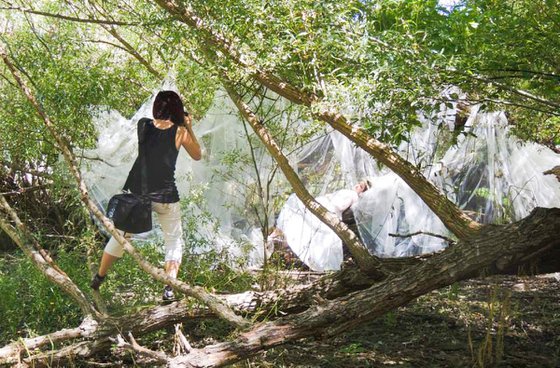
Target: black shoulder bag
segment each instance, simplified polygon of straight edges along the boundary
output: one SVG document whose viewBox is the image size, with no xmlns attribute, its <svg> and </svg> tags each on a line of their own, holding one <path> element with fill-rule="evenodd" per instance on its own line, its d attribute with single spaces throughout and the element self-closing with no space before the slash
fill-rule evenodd
<svg viewBox="0 0 560 368">
<path fill-rule="evenodd" d="M 112 220 L 116 228 L 127 233 L 142 233 L 152 230 L 151 199 L 146 195 L 148 191 L 146 174 L 145 141 L 146 121 L 142 118 L 138 123 L 137 134 L 138 132 L 138 157 L 140 165 L 138 174 L 140 175 L 142 195 L 129 192 L 114 195 L 109 201 L 107 208 L 107 217 Z"/>
</svg>

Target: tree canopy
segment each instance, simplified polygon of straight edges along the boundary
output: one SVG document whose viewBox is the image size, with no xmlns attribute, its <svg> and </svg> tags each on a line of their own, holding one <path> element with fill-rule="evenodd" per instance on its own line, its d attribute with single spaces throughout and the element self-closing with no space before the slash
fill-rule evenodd
<svg viewBox="0 0 560 368">
<path fill-rule="evenodd" d="M 98 239 L 77 199 L 114 234 L 114 228 L 90 200 L 76 163 L 80 150 L 93 146 L 97 138 L 92 118 L 99 110 L 116 110 L 129 117 L 167 77 L 175 80 L 189 110 L 196 119 L 205 115 L 217 90 L 226 90 L 245 120 L 280 167 L 291 186 L 305 204 L 347 242 L 361 272 L 357 278 L 344 273 L 323 279 L 308 289 L 282 295 L 273 293 L 254 296 L 269 314 L 281 300 L 288 310 L 298 303 L 303 312 L 259 324 L 239 316 L 256 312 L 184 281 L 175 281 L 174 286 L 208 306 L 210 311 L 244 332 L 240 340 L 225 342 L 173 358 L 154 352 L 143 352 L 160 363 L 179 366 L 226 364 L 293 339 L 314 335 L 315 331 L 328 335 L 353 327 L 434 289 L 479 274 L 484 267 L 497 274 L 557 247 L 559 212 L 538 210 L 518 224 L 486 227 L 472 220 L 423 176 L 417 168 L 393 151 L 398 144 L 409 139 L 412 128 L 419 126 L 418 113 L 438 110 L 439 104 L 478 105 L 487 110 L 506 110 L 519 137 L 560 149 L 559 23 L 560 5 L 552 0 L 522 0 L 507 2 L 492 0 L 463 0 L 448 8 L 433 0 L 325 1 L 309 0 L 238 1 L 126 0 L 118 1 L 0 0 L 0 50 L 3 62 L 0 66 L 0 144 L 4 187 L 14 186 L 28 177 L 14 172 L 32 173 L 40 185 L 54 181 L 60 188 L 35 198 L 58 214 L 62 235 L 90 241 L 85 253 L 90 256 Z M 298 130 L 275 125 L 263 102 L 271 90 L 290 102 L 288 108 L 313 121 L 316 129 L 336 129 L 404 179 L 416 191 L 459 240 L 458 245 L 421 262 L 414 258 L 395 265 L 369 255 L 357 236 L 316 201 L 289 164 L 282 143 L 308 138 Z M 101 312 L 80 289 L 79 276 L 68 275 L 44 252 L 40 228 L 34 225 L 33 204 L 1 196 L 1 228 L 44 275 L 74 300 L 83 317 L 80 327 L 44 337 L 44 341 L 25 341 L 38 346 L 77 337 L 91 342 L 87 349 L 77 345 L 56 354 L 63 362 L 65 354 L 88 356 L 107 348 L 111 337 L 128 324 L 135 334 L 145 334 L 158 325 L 180 320 L 188 314 L 189 306 L 184 302 L 177 311 L 166 310 L 163 319 L 144 311 L 117 322 Z M 122 236 L 117 237 L 141 268 L 160 282 L 170 282 Z M 20 360 L 19 347 L 14 343 L 0 350 L 0 364 Z M 133 339 L 119 344 L 137 352 L 142 350 Z M 74 228 L 64 220 L 70 213 L 80 219 Z M 66 207 L 60 199 L 75 199 Z M 313 300 L 311 293 L 330 300 Z M 451 87 L 461 92 L 441 93 Z"/>
</svg>

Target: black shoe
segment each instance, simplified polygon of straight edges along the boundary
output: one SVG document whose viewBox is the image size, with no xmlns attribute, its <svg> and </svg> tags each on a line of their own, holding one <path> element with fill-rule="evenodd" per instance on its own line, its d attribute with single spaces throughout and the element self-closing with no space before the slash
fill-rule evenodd
<svg viewBox="0 0 560 368">
<path fill-rule="evenodd" d="M 98 276 L 100 275 L 96 273 L 96 274 L 93 278 L 90 284 L 90 286 L 93 290 L 98 291 L 100 286 L 104 281 L 105 280 L 105 276 Z"/>
<path fill-rule="evenodd" d="M 175 300 L 175 296 L 173 290 L 169 285 L 165 286 L 162 297 L 162 300 L 165 302 L 173 301 Z"/>
</svg>

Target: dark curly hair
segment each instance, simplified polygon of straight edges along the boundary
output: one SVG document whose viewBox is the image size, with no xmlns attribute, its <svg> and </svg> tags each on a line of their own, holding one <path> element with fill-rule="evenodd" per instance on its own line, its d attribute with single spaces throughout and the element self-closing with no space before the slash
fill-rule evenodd
<svg viewBox="0 0 560 368">
<path fill-rule="evenodd" d="M 176 92 L 172 91 L 160 91 L 156 96 L 155 100 L 154 100 L 152 112 L 155 119 L 168 120 L 172 121 L 175 124 L 180 126 L 184 125 L 185 112 L 184 107 L 182 101 L 180 97 Z"/>
</svg>

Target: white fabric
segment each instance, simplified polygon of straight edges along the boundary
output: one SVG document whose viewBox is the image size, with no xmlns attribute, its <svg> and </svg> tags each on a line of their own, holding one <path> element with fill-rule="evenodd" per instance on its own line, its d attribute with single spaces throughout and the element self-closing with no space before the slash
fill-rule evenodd
<svg viewBox="0 0 560 368">
<path fill-rule="evenodd" d="M 165 245 L 165 261 L 176 261 L 180 263 L 182 259 L 182 251 L 184 243 L 182 235 L 182 226 L 180 206 L 180 202 L 172 203 L 164 203 L 152 202 L 152 210 L 156 213 L 162 229 Z M 123 256 L 124 252 L 123 246 L 112 236 L 105 248 L 105 252 L 119 258 Z"/>
<path fill-rule="evenodd" d="M 259 267 L 270 254 L 264 240 L 271 223 L 263 222 L 264 214 L 273 219 L 273 214 L 291 189 L 266 151 L 252 132 L 247 133 L 235 107 L 223 91 L 217 91 L 214 102 L 204 117 L 192 126 L 204 149 L 203 159 L 195 162 L 184 152 L 179 153 L 176 175 L 177 186 L 186 210 L 182 221 L 198 224 L 189 235 L 189 251 L 196 253 L 213 251 L 227 258 L 233 266 Z M 413 132 L 397 149 L 400 155 L 411 163 L 452 201 L 479 221 L 486 223 L 512 222 L 525 216 L 536 207 L 560 207 L 560 188 L 554 176 L 541 173 L 560 164 L 560 156 L 545 147 L 520 141 L 512 135 L 505 114 L 500 112 L 482 112 L 473 107 L 465 127 L 468 134 L 455 134 L 456 109 L 441 104 L 434 113 L 417 113 L 422 126 Z M 451 236 L 437 217 L 403 181 L 341 134 L 302 119 L 296 108 L 272 93 L 269 100 L 272 115 L 277 116 L 270 124 L 283 128 L 282 148 L 294 170 L 311 193 L 326 196 L 319 201 L 339 216 L 352 199 L 341 193 L 333 198 L 325 194 L 346 187 L 365 177 L 373 178 L 373 186 L 352 206 L 361 238 L 372 253 L 387 257 L 427 253 L 447 246 L 446 242 L 439 238 L 426 235 L 395 237 L 390 234 L 408 234 L 419 231 Z M 82 171 L 91 194 L 101 208 L 105 208 L 109 198 L 120 190 L 137 154 L 136 121 L 142 116 L 150 116 L 153 95 L 130 120 L 104 108 L 98 109 L 96 127 L 99 133 L 97 148 L 83 151 Z M 291 246 L 313 269 L 338 269 L 342 255 L 340 241 L 332 231 L 302 207 L 295 197 L 291 195 L 282 211 L 283 231 Z M 350 101 L 344 110 L 352 123 L 360 127 L 368 116 L 368 106 L 359 106 Z M 159 238 L 158 230 L 133 237 L 153 240 Z M 170 80 L 161 89 L 176 89 Z M 443 93 L 461 93 L 453 88 Z M 456 135 L 455 145 L 450 142 L 452 135 Z M 247 142 L 248 135 L 254 144 L 250 146 Z"/>
<path fill-rule="evenodd" d="M 277 227 L 282 230 L 286 241 L 294 253 L 311 269 L 316 271 L 335 270 L 339 269 L 343 258 L 342 241 L 331 229 L 310 212 L 296 196 L 292 193 L 280 213 L 277 222 Z M 355 190 L 343 189 L 336 192 L 317 197 L 316 200 L 331 212 L 342 218 L 342 213 L 358 201 L 358 195 Z"/>
</svg>

